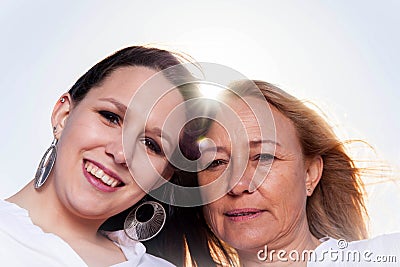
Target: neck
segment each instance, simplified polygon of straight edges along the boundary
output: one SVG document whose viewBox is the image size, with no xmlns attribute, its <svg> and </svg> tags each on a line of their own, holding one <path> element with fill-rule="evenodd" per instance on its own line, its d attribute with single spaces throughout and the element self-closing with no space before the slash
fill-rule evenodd
<svg viewBox="0 0 400 267">
<path fill-rule="evenodd" d="M 261 266 L 307 266 L 307 262 L 309 254 L 307 252 L 316 248 L 321 243 L 317 238 L 313 236 L 309 230 L 307 220 L 305 222 L 294 230 L 292 233 L 293 238 L 289 238 L 289 235 L 281 236 L 279 240 L 270 243 L 261 248 L 254 249 L 250 251 L 238 251 L 240 260 L 244 267 Z"/>
<path fill-rule="evenodd" d="M 67 242 L 71 241 L 84 240 L 91 242 L 98 242 L 100 237 L 97 232 L 104 220 L 92 220 L 79 217 L 64 206 L 53 189 L 50 180 L 39 190 L 34 189 L 33 181 L 28 184 L 20 191 L 8 199 L 6 200 L 13 203 L 27 210 L 33 223 L 41 228 L 44 232 L 56 234 Z"/>
</svg>

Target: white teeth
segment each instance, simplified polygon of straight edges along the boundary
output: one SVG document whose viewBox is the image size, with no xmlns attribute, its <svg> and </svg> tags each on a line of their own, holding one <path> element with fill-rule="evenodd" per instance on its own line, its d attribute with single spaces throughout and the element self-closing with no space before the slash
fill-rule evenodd
<svg viewBox="0 0 400 267">
<path fill-rule="evenodd" d="M 91 171 L 91 175 L 92 174 L 98 178 L 100 178 L 104 175 L 99 176 L 98 174 L 97 176 L 97 171 L 94 167 Z"/>
<path fill-rule="evenodd" d="M 111 177 L 104 173 L 104 171 L 100 169 L 96 166 L 89 162 L 86 162 L 85 164 L 85 168 L 86 170 L 104 183 L 112 187 L 115 187 L 120 184 L 120 181 L 117 180 Z"/>
<path fill-rule="evenodd" d="M 110 180 L 107 175 L 104 175 L 100 178 L 104 183 L 108 184 L 109 179 Z"/>
<path fill-rule="evenodd" d="M 89 164 L 86 168 L 88 172 L 92 172 L 91 171 L 93 168 L 93 166 Z"/>
<path fill-rule="evenodd" d="M 101 176 L 105 175 L 103 170 L 99 169 L 96 171 L 96 172 L 95 176 L 98 177 L 103 177 Z"/>
</svg>

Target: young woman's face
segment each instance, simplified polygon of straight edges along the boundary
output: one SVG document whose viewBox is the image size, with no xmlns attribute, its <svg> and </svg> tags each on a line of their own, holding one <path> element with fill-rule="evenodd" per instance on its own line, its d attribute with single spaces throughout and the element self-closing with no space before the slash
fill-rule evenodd
<svg viewBox="0 0 400 267">
<path fill-rule="evenodd" d="M 150 185 L 156 183 L 159 174 L 163 174 L 165 179 L 170 179 L 173 170 L 167 168 L 168 162 L 165 155 L 172 152 L 163 150 L 176 148 L 178 138 L 170 140 L 167 146 L 162 146 L 163 140 L 164 121 L 173 108 L 182 103 L 183 99 L 177 90 L 172 91 L 159 100 L 150 114 L 145 114 L 145 107 L 141 113 L 141 103 L 131 103 L 135 113 L 131 115 L 130 124 L 135 124 L 131 133 L 129 144 L 136 149 L 123 147 L 122 141 L 123 127 L 129 127 L 124 120 L 127 110 L 130 112 L 129 101 L 141 85 L 156 72 L 148 68 L 142 67 L 124 67 L 116 70 L 97 87 L 91 89 L 82 101 L 74 107 L 68 95 L 66 103 L 58 103 L 53 114 L 53 125 L 57 125 L 58 151 L 57 158 L 50 183 L 63 206 L 76 215 L 90 219 L 104 220 L 130 207 L 143 197 L 145 193 L 134 180 L 135 176 L 147 180 Z M 175 114 L 176 132 L 172 126 L 168 128 L 168 134 L 178 136 L 178 126 L 182 125 L 186 116 L 182 113 Z M 137 166 L 133 160 L 147 158 L 151 164 Z M 129 150 L 131 155 L 128 162 L 123 149 Z"/>
<path fill-rule="evenodd" d="M 274 108 L 272 108 L 272 115 L 274 119 L 276 135 L 267 129 L 266 134 L 260 135 L 268 125 L 259 125 L 251 109 L 241 101 L 235 99 L 229 103 L 243 124 L 244 134 L 241 129 L 242 125 L 232 125 L 231 121 L 226 121 L 221 113 L 216 119 L 221 123 L 213 123 L 206 137 L 212 139 L 218 149 L 214 159 L 209 167 L 199 173 L 199 185 L 206 185 L 220 178 L 225 179 L 231 188 L 226 195 L 204 207 L 204 213 L 207 221 L 216 235 L 240 252 L 249 252 L 256 258 L 258 250 L 263 249 L 266 244 L 271 249 L 283 247 L 294 240 L 299 230 L 307 229 L 306 214 L 305 209 L 307 193 L 307 183 L 311 181 L 310 168 L 308 161 L 304 159 L 298 137 L 291 121 Z M 252 99 L 252 104 L 255 108 L 268 110 L 267 104 L 264 100 Z M 254 184 L 254 180 L 260 180 L 260 174 L 265 178 L 258 188 Z M 230 126 L 229 134 L 221 125 Z"/>
</svg>

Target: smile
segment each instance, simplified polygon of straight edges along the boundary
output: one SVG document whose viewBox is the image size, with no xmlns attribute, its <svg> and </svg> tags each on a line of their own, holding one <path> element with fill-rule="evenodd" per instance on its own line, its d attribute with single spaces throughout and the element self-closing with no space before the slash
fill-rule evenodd
<svg viewBox="0 0 400 267">
<path fill-rule="evenodd" d="M 104 183 L 112 187 L 115 187 L 123 183 L 115 179 L 104 173 L 104 171 L 95 165 L 90 162 L 86 162 L 85 164 L 85 168 L 86 170 Z"/>
<path fill-rule="evenodd" d="M 116 190 L 116 189 L 125 185 L 120 179 L 118 179 L 116 174 L 102 166 L 101 164 L 96 163 L 86 160 L 83 167 L 85 176 L 90 183 L 98 189 L 105 192 L 112 192 Z"/>
</svg>

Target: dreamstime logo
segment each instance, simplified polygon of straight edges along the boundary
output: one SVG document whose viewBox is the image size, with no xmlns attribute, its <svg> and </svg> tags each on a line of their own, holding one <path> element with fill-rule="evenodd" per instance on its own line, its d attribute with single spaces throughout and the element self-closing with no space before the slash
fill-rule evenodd
<svg viewBox="0 0 400 267">
<path fill-rule="evenodd" d="M 348 242 L 344 239 L 339 239 L 337 242 L 337 247 L 340 249 L 344 249 L 348 247 Z"/>
<path fill-rule="evenodd" d="M 235 110 L 234 103 L 225 101 L 225 97 L 219 97 L 218 94 L 231 97 L 246 104 L 253 114 L 260 129 L 260 138 L 271 140 L 276 140 L 274 119 L 266 101 L 262 108 L 253 104 L 252 99 L 265 99 L 256 85 L 239 72 L 225 66 L 213 63 L 198 63 L 177 65 L 157 73 L 145 82 L 135 93 L 130 102 L 124 119 L 123 134 L 123 145 L 128 167 L 135 181 L 144 191 L 160 201 L 178 206 L 197 206 L 207 204 L 214 201 L 228 193 L 241 178 L 247 166 L 247 162 L 241 162 L 240 166 L 235 166 L 235 175 L 230 174 L 231 168 L 230 164 L 219 178 L 205 185 L 194 187 L 183 186 L 172 183 L 163 178 L 163 174 L 157 161 L 151 153 L 144 153 L 140 142 L 147 142 L 147 132 L 154 132 L 159 136 L 162 153 L 171 165 L 177 169 L 188 172 L 197 172 L 207 167 L 210 162 L 215 159 L 217 149 L 213 140 L 204 137 L 197 139 L 197 144 L 200 154 L 198 160 L 189 160 L 179 144 L 179 138 L 186 129 L 187 125 L 197 119 L 209 120 L 222 126 L 230 138 L 233 134 L 243 139 L 245 143 L 250 144 L 243 122 Z M 266 166 L 253 176 L 252 187 L 256 188 L 265 180 L 271 166 Z M 167 113 L 163 107 L 168 106 L 168 95 L 178 92 L 184 97 L 184 101 L 178 105 L 170 108 Z M 189 129 L 194 133 L 204 131 L 204 129 Z M 239 157 L 245 157 L 245 151 L 241 150 Z M 163 184 L 163 190 L 153 190 Z M 231 140 L 232 154 L 236 153 Z M 247 153 L 250 154 L 250 146 L 247 144 Z M 150 172 L 155 179 L 149 179 Z M 275 145 L 271 150 L 274 154 Z M 246 94 L 242 89 L 246 87 Z M 233 89 L 236 85 L 239 90 Z"/>
<path fill-rule="evenodd" d="M 367 263 L 396 263 L 398 259 L 395 255 L 376 255 L 370 250 L 356 250 L 348 249 L 349 243 L 343 239 L 338 239 L 336 245 L 338 249 L 332 248 L 316 252 L 315 250 L 304 250 L 300 252 L 297 250 L 285 251 L 287 250 L 269 250 L 267 245 L 265 245 L 263 250 L 259 250 L 257 254 L 258 260 L 263 261 L 274 262 L 278 261 L 283 262 L 335 262 Z"/>
</svg>

